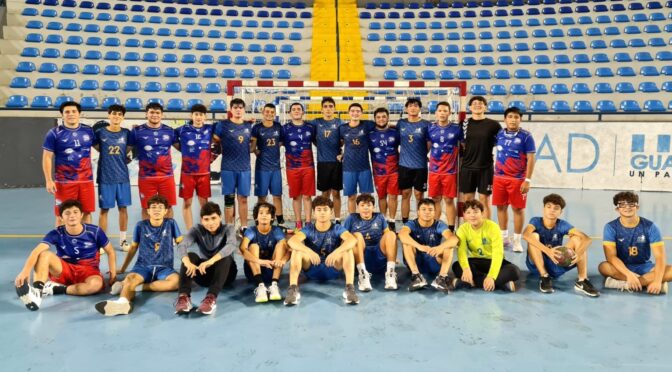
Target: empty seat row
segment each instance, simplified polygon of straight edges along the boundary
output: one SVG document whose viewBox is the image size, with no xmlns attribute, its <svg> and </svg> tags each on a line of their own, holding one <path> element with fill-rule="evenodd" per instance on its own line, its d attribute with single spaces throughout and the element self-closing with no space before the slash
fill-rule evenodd
<svg viewBox="0 0 672 372">
<path fill-rule="evenodd" d="M 593 76 L 590 70 L 583 68 L 577 68 L 572 72 L 567 69 L 557 69 L 552 72 L 547 69 L 539 69 L 532 71 L 525 69 L 517 69 L 512 72 L 509 70 L 496 70 L 492 72 L 488 70 L 477 70 L 473 72 L 470 70 L 442 70 L 438 72 L 431 70 L 426 70 L 419 73 L 414 70 L 407 70 L 402 72 L 395 70 L 388 70 L 384 71 L 383 75 L 386 80 L 398 80 L 401 74 L 401 78 L 405 80 L 415 80 L 419 77 L 424 80 L 433 80 L 437 79 L 446 80 L 458 79 L 459 80 L 469 80 L 474 79 L 483 80 L 498 79 L 496 80 L 522 79 L 532 79 L 533 77 L 539 79 L 564 78 L 589 78 Z M 657 76 L 661 75 L 672 76 L 672 66 L 664 66 L 660 71 L 654 66 L 647 66 L 645 71 L 643 66 L 640 76 Z M 601 71 L 596 71 L 595 76 L 600 76 Z M 624 74 L 620 76 L 634 76 Z M 591 93 L 589 89 L 587 93 Z"/>
<path fill-rule="evenodd" d="M 42 109 L 57 108 L 64 102 L 73 100 L 73 97 L 67 96 L 60 96 L 53 100 L 48 96 L 35 96 L 30 104 L 28 97 L 21 95 L 14 95 L 9 97 L 5 107 L 12 108 L 25 108 Z M 142 98 L 131 97 L 123 101 L 116 97 L 106 97 L 100 101 L 96 97 L 88 96 L 80 98 L 79 102 L 83 109 L 88 110 L 105 109 L 114 104 L 123 104 L 127 110 L 134 111 L 141 111 L 145 108 Z M 204 104 L 203 99 L 194 98 L 186 101 L 176 98 L 169 99 L 165 105 L 163 98 L 152 98 L 147 100 L 147 103 L 154 102 L 162 104 L 167 111 L 180 111 L 187 110 L 195 104 Z M 209 104 L 209 110 L 212 112 L 225 112 L 227 108 L 225 99 L 212 99 Z"/>
<path fill-rule="evenodd" d="M 196 15 L 203 16 L 219 17 L 223 16 L 230 17 L 265 18 L 308 19 L 312 19 L 312 12 L 308 11 L 297 12 L 293 11 L 276 11 L 260 10 L 256 12 L 249 10 L 245 10 L 229 9 L 225 11 L 221 9 L 211 9 L 210 12 L 197 10 Z M 108 21 L 112 19 L 112 14 L 105 12 L 99 12 L 96 17 L 93 12 L 85 11 L 78 12 L 71 10 L 62 10 L 59 18 L 72 19 L 76 18 L 86 20 L 96 19 L 101 20 Z M 39 16 L 47 18 L 54 18 L 59 17 L 59 12 L 55 9 L 49 8 L 45 8 L 40 12 L 37 8 L 27 7 L 22 10 L 21 15 L 26 16 Z M 143 14 L 137 14 L 130 17 L 131 21 L 138 23 L 147 23 L 149 18 L 162 18 L 159 16 L 150 16 L 148 17 Z M 194 14 L 190 8 L 181 8 L 179 15 L 186 16 Z M 117 13 L 117 15 L 123 15 L 127 22 L 130 16 L 123 13 Z M 178 17 L 170 16 L 165 19 L 177 20 L 180 21 Z M 190 19 L 190 24 L 197 22 L 191 17 L 180 17 Z M 177 14 L 175 13 L 165 13 L 168 14 Z"/>
<path fill-rule="evenodd" d="M 287 8 L 305 9 L 307 4 L 300 2 L 293 3 L 289 2 L 284 2 L 268 1 L 266 2 L 258 0 L 251 1 L 243 0 L 236 1 L 232 0 L 226 0 L 222 1 L 218 0 L 163 0 L 162 2 L 166 4 L 177 4 L 198 6 L 205 5 L 216 7 L 222 5 L 226 7 L 231 7 L 236 6 L 240 7 L 271 8 Z M 86 0 L 79 2 L 79 8 L 93 9 L 93 8 L 106 10 L 111 9 L 118 11 L 125 11 L 132 8 L 132 6 L 128 6 L 124 3 L 95 2 Z M 25 4 L 41 4 L 55 6 L 59 5 L 59 0 L 54 0 L 26 0 Z M 60 5 L 64 7 L 77 7 L 77 1 L 73 0 L 63 0 Z M 155 0 L 149 0 L 146 2 L 158 2 Z"/>
<path fill-rule="evenodd" d="M 180 37 L 186 37 L 203 38 L 206 34 L 205 29 L 194 29 L 190 30 L 179 28 L 175 29 L 164 27 L 159 28 L 153 27 L 137 27 L 132 25 L 120 26 L 115 23 L 102 26 L 99 24 L 84 24 L 76 22 L 72 22 L 68 23 L 64 26 L 62 22 L 54 21 L 47 22 L 46 27 L 40 20 L 31 20 L 26 23 L 26 29 L 42 29 L 55 30 L 59 31 L 65 29 L 66 31 L 77 32 L 81 31 L 93 33 L 101 32 L 111 34 L 119 33 L 132 35 L 134 34 L 168 36 L 174 35 Z M 278 21 L 276 24 L 273 20 L 261 21 L 261 28 L 278 29 L 301 29 L 305 28 L 304 22 L 300 21 L 289 22 L 287 21 Z M 218 27 L 231 27 L 240 28 L 244 27 L 249 28 L 258 28 L 260 24 L 257 20 L 250 20 L 243 23 L 241 20 L 233 20 L 229 23 L 223 19 L 217 19 L 213 24 Z M 221 30 L 212 29 L 207 31 L 207 37 L 212 38 L 220 38 L 222 34 Z M 211 26 L 210 19 L 205 22 L 199 22 L 198 26 Z"/>
<path fill-rule="evenodd" d="M 497 1 L 468 1 L 464 3 L 460 2 L 442 2 L 434 3 L 428 2 L 422 3 L 412 2 L 408 3 L 400 2 L 395 3 L 387 2 L 382 2 L 378 3 L 370 2 L 365 4 L 365 8 L 370 10 L 381 9 L 423 9 L 430 9 L 434 8 L 445 9 L 452 8 L 456 9 L 469 8 L 491 8 L 495 6 L 500 8 L 513 7 L 520 7 L 526 4 L 530 6 L 562 4 L 583 3 L 587 3 L 587 0 L 582 1 L 570 0 L 513 0 L 509 2 L 508 0 L 499 0 Z M 626 7 L 624 4 L 614 2 L 608 7 L 605 5 L 595 5 L 593 9 L 597 12 L 610 10 L 616 12 L 625 11 Z M 645 8 L 643 4 L 639 2 L 631 2 L 626 5 L 629 10 L 641 10 Z M 654 1 L 646 4 L 646 9 L 662 9 L 661 2 Z M 668 1 L 665 6 L 672 9 L 672 4 Z"/>
<path fill-rule="evenodd" d="M 624 112 L 640 112 L 645 111 L 652 112 L 666 112 L 665 104 L 660 100 L 648 100 L 644 102 L 644 111 L 638 102 L 634 100 L 625 100 L 621 101 L 618 107 L 612 100 L 604 100 L 598 101 L 594 108 L 590 101 L 580 100 L 575 102 L 572 109 L 569 102 L 563 100 L 553 101 L 549 110 L 548 104 L 544 101 L 533 100 L 527 107 L 523 101 L 510 101 L 507 107 L 516 107 L 525 112 L 536 113 L 556 112 L 561 113 L 571 112 L 588 113 L 614 113 L 619 111 Z M 494 113 L 503 113 L 506 107 L 502 101 L 491 100 L 488 104 L 488 111 Z M 672 111 L 672 100 L 667 108 Z"/>
<path fill-rule="evenodd" d="M 479 32 L 478 34 L 469 31 L 461 33 L 457 32 L 450 32 L 446 33 L 440 32 L 436 32 L 429 34 L 422 32 L 411 33 L 407 32 L 398 33 L 392 32 L 387 32 L 382 35 L 376 32 L 367 33 L 367 41 L 378 41 L 382 40 L 387 41 L 408 41 L 447 40 L 491 40 L 496 39 L 500 40 L 519 39 L 526 39 L 530 38 L 530 34 L 524 30 L 519 30 L 512 33 L 508 31 L 500 31 L 494 34 L 488 31 Z M 571 49 L 586 49 L 588 44 L 582 40 L 573 40 L 568 43 Z M 631 40 L 618 39 L 614 39 L 609 42 L 612 47 L 618 48 L 620 44 L 626 45 L 633 40 L 644 40 L 640 38 L 630 39 Z M 567 31 L 567 36 L 574 37 L 581 37 L 583 32 L 578 29 L 571 29 Z M 546 37 L 546 31 L 542 30 L 535 30 L 532 34 L 532 38 L 538 39 Z M 649 39 L 665 39 L 658 37 L 648 38 L 640 47 L 645 47 Z M 547 42 L 540 41 L 538 45 L 544 45 L 543 50 L 548 50 Z M 672 30 L 672 24 L 665 27 Z M 610 32 L 609 36 L 619 35 Z M 606 46 L 606 41 L 600 40 Z M 666 44 L 663 40 L 663 46 Z M 574 32 L 571 30 L 578 30 Z"/>
<path fill-rule="evenodd" d="M 507 87 L 501 84 L 492 84 L 488 90 L 484 84 L 474 84 L 470 86 L 469 91 L 471 95 L 525 95 L 530 94 L 534 95 L 559 94 L 568 94 L 572 93 L 579 94 L 590 94 L 591 90 L 587 83 L 576 83 L 572 85 L 571 89 L 564 83 L 551 84 L 550 89 L 544 84 L 533 84 L 529 86 L 529 90 L 524 84 L 512 84 Z M 592 92 L 603 94 L 616 92 L 621 93 L 635 93 L 636 91 L 632 83 L 626 82 L 621 82 L 617 83 L 614 91 L 610 83 L 601 82 L 594 85 Z M 659 89 L 657 82 L 643 82 L 639 84 L 637 91 L 645 93 L 672 92 L 672 81 L 662 82 Z"/>
<path fill-rule="evenodd" d="M 287 34 L 283 32 L 274 32 L 270 33 L 264 31 L 256 33 L 249 31 L 245 31 L 240 33 L 230 30 L 223 33 L 216 30 L 212 30 L 208 32 L 208 38 L 215 39 L 223 39 L 264 40 L 284 40 L 286 39 L 296 41 L 302 40 L 302 34 L 298 32 L 291 32 Z M 65 42 L 69 44 L 83 44 L 84 38 L 78 35 L 64 36 L 60 34 L 50 34 L 44 35 L 40 33 L 30 33 L 25 36 L 25 41 L 31 43 L 39 43 L 43 42 L 55 44 L 59 44 Z M 142 47 L 147 48 L 156 48 L 159 43 L 156 39 L 146 39 L 142 41 Z M 101 45 L 103 39 L 98 36 L 86 37 L 86 43 L 90 45 Z M 139 39 L 129 39 L 126 41 L 127 47 L 129 42 L 134 42 L 136 47 L 141 45 Z M 149 36 L 154 34 L 153 28 L 151 31 L 141 32 L 142 36 Z M 105 40 L 115 40 L 118 45 L 120 43 L 119 39 L 110 37 Z M 161 34 L 158 36 L 170 36 L 169 30 L 166 29 L 169 34 Z M 189 35 L 184 35 L 176 33 L 174 36 L 180 37 Z M 196 31 L 202 30 L 192 30 L 193 35 Z M 127 35 L 131 33 L 121 32 Z M 188 30 L 181 30 L 186 33 Z"/>
</svg>

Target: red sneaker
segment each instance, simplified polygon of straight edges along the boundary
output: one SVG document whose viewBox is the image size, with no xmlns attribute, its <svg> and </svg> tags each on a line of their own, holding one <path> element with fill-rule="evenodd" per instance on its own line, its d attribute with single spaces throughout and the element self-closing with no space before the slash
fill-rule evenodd
<svg viewBox="0 0 672 372">
<path fill-rule="evenodd" d="M 185 294 L 180 294 L 175 305 L 175 313 L 179 315 L 188 314 L 191 310 L 193 306 L 190 300 L 190 296 L 189 296 Z"/>
<path fill-rule="evenodd" d="M 216 309 L 216 298 L 217 297 L 212 294 L 207 294 L 206 296 L 201 303 L 198 309 L 198 311 L 202 313 L 202 314 L 209 315 L 213 313 Z"/>
</svg>

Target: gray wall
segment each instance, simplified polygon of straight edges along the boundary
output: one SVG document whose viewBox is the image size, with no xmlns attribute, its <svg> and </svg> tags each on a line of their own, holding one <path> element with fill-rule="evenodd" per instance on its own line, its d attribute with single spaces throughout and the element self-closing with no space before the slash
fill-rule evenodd
<svg viewBox="0 0 672 372">
<path fill-rule="evenodd" d="M 42 148 L 44 137 L 48 130 L 54 126 L 55 122 L 54 118 L 14 118 L 0 117 L 0 162 L 0 188 L 33 187 L 45 186 L 41 168 Z"/>
</svg>

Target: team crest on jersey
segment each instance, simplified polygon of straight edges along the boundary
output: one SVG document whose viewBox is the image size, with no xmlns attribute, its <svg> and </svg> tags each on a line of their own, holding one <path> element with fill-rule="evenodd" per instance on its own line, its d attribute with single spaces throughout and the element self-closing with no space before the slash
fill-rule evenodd
<svg viewBox="0 0 672 372">
<path fill-rule="evenodd" d="M 389 142 L 394 143 L 395 141 L 395 137 L 389 137 Z"/>
<path fill-rule="evenodd" d="M 643 235 L 641 235 L 637 237 L 637 243 L 645 243 L 646 241 L 646 237 Z"/>
<path fill-rule="evenodd" d="M 325 240 L 325 244 L 330 245 L 332 244 L 332 238 L 330 237 L 326 237 Z"/>
<path fill-rule="evenodd" d="M 482 238 L 482 245 L 486 245 L 487 243 L 487 238 Z"/>
<path fill-rule="evenodd" d="M 417 128 L 413 131 L 416 133 L 422 133 L 422 129 L 421 128 Z"/>
<path fill-rule="evenodd" d="M 374 222 L 371 226 L 372 229 L 378 229 L 379 227 L 379 226 L 377 222 Z"/>
<path fill-rule="evenodd" d="M 83 138 L 84 141 L 88 141 L 90 140 L 90 136 L 88 134 L 84 134 L 82 138 Z"/>
<path fill-rule="evenodd" d="M 71 242 L 73 244 L 77 244 L 77 239 L 72 239 Z"/>
<path fill-rule="evenodd" d="M 168 141 L 170 140 L 170 136 L 166 134 L 165 133 L 162 137 L 162 138 L 164 141 Z"/>
<path fill-rule="evenodd" d="M 554 233 L 552 237 L 553 242 L 554 241 L 557 241 L 558 239 L 558 234 L 556 233 Z"/>
<path fill-rule="evenodd" d="M 156 137 L 157 135 L 158 137 L 158 132 L 156 131 L 151 132 L 154 134 L 152 135 Z"/>
<path fill-rule="evenodd" d="M 519 138 L 515 138 L 514 140 L 514 144 L 519 144 L 523 141 Z"/>
</svg>

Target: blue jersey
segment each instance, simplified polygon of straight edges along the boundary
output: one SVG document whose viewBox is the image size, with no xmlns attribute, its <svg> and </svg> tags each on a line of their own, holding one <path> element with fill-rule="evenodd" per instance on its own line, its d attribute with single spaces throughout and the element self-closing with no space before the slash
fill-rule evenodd
<svg viewBox="0 0 672 372">
<path fill-rule="evenodd" d="M 569 235 L 572 230 L 574 230 L 574 226 L 565 220 L 559 219 L 556 220 L 556 224 L 550 229 L 545 227 L 542 217 L 532 217 L 528 223 L 535 228 L 534 232 L 539 234 L 540 240 L 541 243 L 551 248 L 563 245 L 563 238 Z"/>
<path fill-rule="evenodd" d="M 134 242 L 138 244 L 138 257 L 135 265 L 146 266 L 160 266 L 173 267 L 174 263 L 173 241 L 182 235 L 177 224 L 172 218 L 166 218 L 160 226 L 156 227 L 152 226 L 149 220 L 143 220 L 137 223 L 134 232 Z"/>
<path fill-rule="evenodd" d="M 317 149 L 317 159 L 318 163 L 323 162 L 337 162 L 337 156 L 340 152 L 341 144 L 340 145 L 339 128 L 341 125 L 340 119 L 336 118 L 328 121 L 323 118 L 317 118 L 310 123 L 315 127 L 315 142 Z"/>
<path fill-rule="evenodd" d="M 372 163 L 373 173 L 374 177 L 398 173 L 399 153 L 398 149 L 399 145 L 399 134 L 396 128 L 389 128 L 382 130 L 375 129 L 370 132 L 368 137 Z"/>
<path fill-rule="evenodd" d="M 328 230 L 324 231 L 318 231 L 314 224 L 308 224 L 299 232 L 305 236 L 304 244 L 312 250 L 320 255 L 323 263 L 325 258 L 342 244 L 341 235 L 347 231 L 344 227 L 339 224 L 332 224 Z"/>
<path fill-rule="evenodd" d="M 139 179 L 156 178 L 165 178 L 173 175 L 171 148 L 175 141 L 175 134 L 173 128 L 163 124 L 158 128 L 150 128 L 146 123 L 134 128 L 131 132 L 131 142 L 137 150 L 139 165 Z"/>
<path fill-rule="evenodd" d="M 250 151 L 251 124 L 247 122 L 240 124 L 235 124 L 229 120 L 224 120 L 217 123 L 215 130 L 215 135 L 220 138 L 221 154 L 221 171 L 251 171 Z"/>
<path fill-rule="evenodd" d="M 68 128 L 63 125 L 50 129 L 45 137 L 43 145 L 43 149 L 54 154 L 55 164 L 55 181 L 62 183 L 89 182 L 93 180 L 91 160 L 91 148 L 94 142 L 94 133 L 92 127 L 82 124 L 73 129 Z"/>
<path fill-rule="evenodd" d="M 623 226 L 618 218 L 606 224 L 604 228 L 603 237 L 603 245 L 611 247 L 615 247 L 618 258 L 626 264 L 640 264 L 648 262 L 651 256 L 651 246 L 664 245 L 659 228 L 651 221 L 645 218 L 639 217 L 639 222 L 635 227 L 629 228 Z"/>
<path fill-rule="evenodd" d="M 210 149 L 214 126 L 210 124 L 205 124 L 201 127 L 197 128 L 191 124 L 187 124 L 175 129 L 175 139 L 180 145 L 180 149 L 182 156 L 182 160 L 181 173 L 187 175 L 201 175 L 210 174 L 210 167 L 211 153 Z"/>
<path fill-rule="evenodd" d="M 310 168 L 314 167 L 314 161 L 312 147 L 313 140 L 315 136 L 315 127 L 310 124 L 296 125 L 290 122 L 282 126 L 283 130 L 283 143 L 285 147 L 286 169 Z"/>
<path fill-rule="evenodd" d="M 343 223 L 343 227 L 353 234 L 358 232 L 361 233 L 364 238 L 366 246 L 377 246 L 380 242 L 384 233 L 387 228 L 387 223 L 384 217 L 381 213 L 373 213 L 372 218 L 367 220 L 361 217 L 360 213 L 352 213 L 347 217 Z"/>
<path fill-rule="evenodd" d="M 130 182 L 127 164 L 127 149 L 130 144 L 131 130 L 124 128 L 117 132 L 108 131 L 108 127 L 104 127 L 95 132 L 95 139 L 94 144 L 99 146 L 100 155 L 98 160 L 97 177 L 98 184 L 117 184 Z"/>
<path fill-rule="evenodd" d="M 250 240 L 250 244 L 257 244 L 260 250 L 259 257 L 261 259 L 272 259 L 274 252 L 276 244 L 286 238 L 280 227 L 276 226 L 272 226 L 270 231 L 268 233 L 264 234 L 259 231 L 256 225 L 245 230 L 244 237 Z"/>
<path fill-rule="evenodd" d="M 103 230 L 97 226 L 89 224 L 83 224 L 84 227 L 83 232 L 76 236 L 71 235 L 67 232 L 66 227 L 62 225 L 51 231 L 43 238 L 42 242 L 56 248 L 57 256 L 69 263 L 95 267 L 99 267 L 99 249 L 105 247 L 109 242 L 108 238 Z"/>
<path fill-rule="evenodd" d="M 462 140 L 462 129 L 460 125 L 455 123 L 451 123 L 444 127 L 434 123 L 428 127 L 428 137 L 431 147 L 430 151 L 429 172 L 439 174 L 454 174 L 457 172 L 459 148 L 459 145 Z"/>
<path fill-rule="evenodd" d="M 405 119 L 400 119 L 397 124 L 397 128 L 400 136 L 400 156 L 399 165 L 411 169 L 427 169 L 427 152 L 428 128 L 430 124 L 427 120 L 422 120 L 412 123 Z"/>
<path fill-rule="evenodd" d="M 536 152 L 535 142 L 530 132 L 522 129 L 515 132 L 511 132 L 504 128 L 500 130 L 497 136 L 497 151 L 494 174 L 498 176 L 522 179 L 526 178 L 527 164 L 527 158 L 528 154 Z"/>
<path fill-rule="evenodd" d="M 260 123 L 252 127 L 252 131 L 251 138 L 256 139 L 257 147 L 260 153 L 256 158 L 255 165 L 255 170 L 260 171 L 272 171 L 280 169 L 280 147 L 282 140 L 282 127 L 278 122 L 273 122 L 272 126 L 267 127 Z"/>
<path fill-rule="evenodd" d="M 449 228 L 445 223 L 439 220 L 435 220 L 431 226 L 427 227 L 422 227 L 417 219 L 409 221 L 404 225 L 412 231 L 410 235 L 414 240 L 420 244 L 432 247 L 438 246 L 441 242 L 443 238 L 442 233 Z"/>
<path fill-rule="evenodd" d="M 348 124 L 341 125 L 339 128 L 339 135 L 342 140 L 344 145 L 343 164 L 343 171 L 348 172 L 357 172 L 370 170 L 368 140 L 368 136 L 372 129 L 369 122 L 360 122 L 356 127 L 352 127 Z"/>
</svg>

